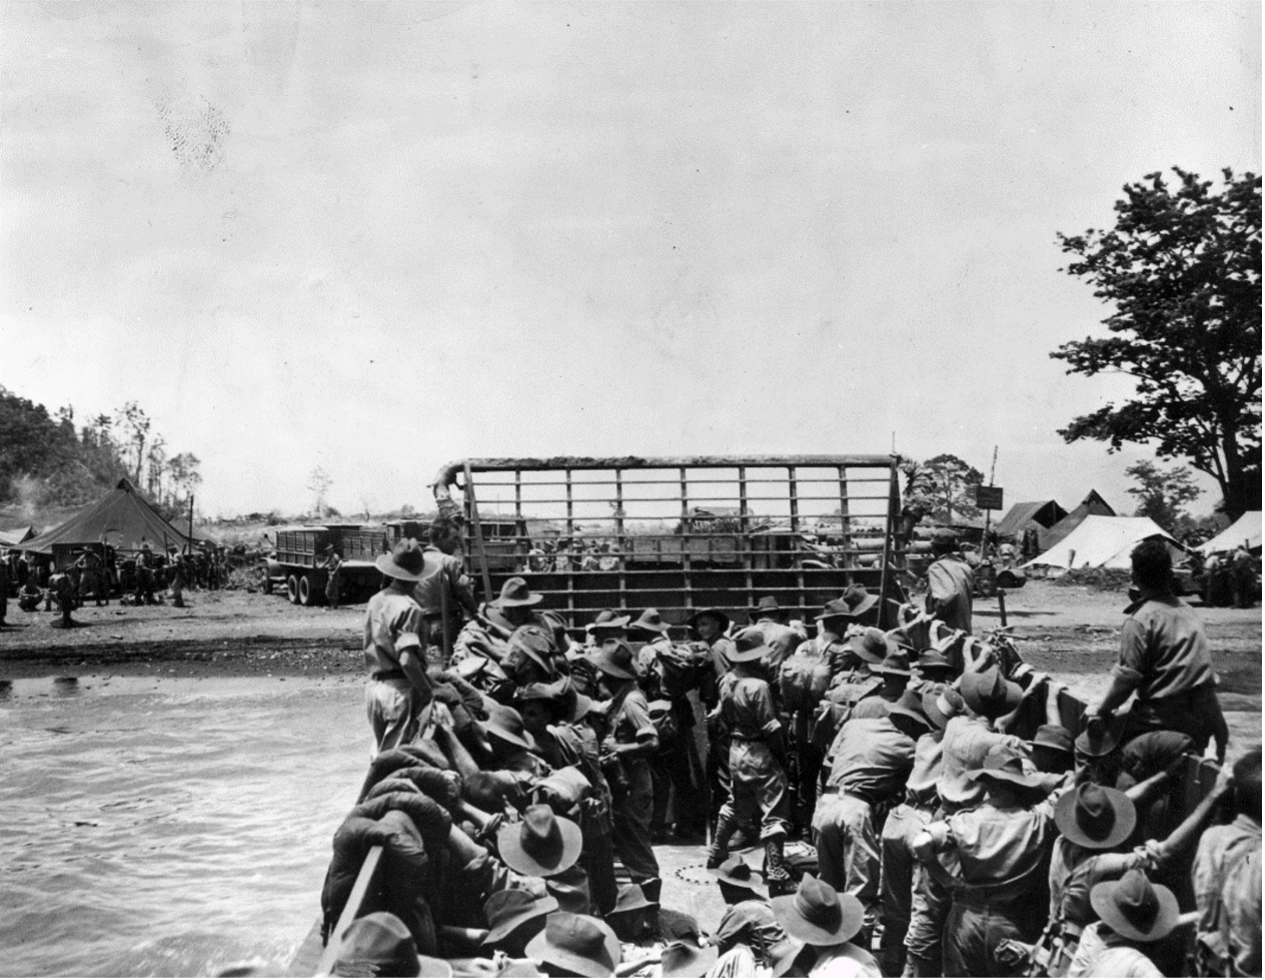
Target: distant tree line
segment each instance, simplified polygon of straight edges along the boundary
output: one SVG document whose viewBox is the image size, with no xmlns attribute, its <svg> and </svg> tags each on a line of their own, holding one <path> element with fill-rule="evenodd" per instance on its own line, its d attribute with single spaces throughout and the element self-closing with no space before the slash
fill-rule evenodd
<svg viewBox="0 0 1265 980">
<path fill-rule="evenodd" d="M 20 502 L 37 506 L 57 505 L 72 506 L 92 501 L 125 477 L 171 516 L 185 508 L 201 482 L 199 457 L 189 452 L 170 455 L 164 437 L 153 430 L 152 420 L 136 402 L 129 402 L 112 414 L 99 414 L 77 429 L 73 406 L 60 407 L 51 417 L 47 409 L 0 386 L 0 504 Z"/>
</svg>

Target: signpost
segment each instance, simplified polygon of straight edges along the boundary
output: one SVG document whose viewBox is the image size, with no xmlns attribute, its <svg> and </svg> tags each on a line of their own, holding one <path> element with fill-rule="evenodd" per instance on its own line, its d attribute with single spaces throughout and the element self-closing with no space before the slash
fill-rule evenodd
<svg viewBox="0 0 1265 980">
<path fill-rule="evenodd" d="M 975 503 L 978 508 L 988 511 L 1003 509 L 1003 487 L 981 486 L 975 487 Z"/>
</svg>

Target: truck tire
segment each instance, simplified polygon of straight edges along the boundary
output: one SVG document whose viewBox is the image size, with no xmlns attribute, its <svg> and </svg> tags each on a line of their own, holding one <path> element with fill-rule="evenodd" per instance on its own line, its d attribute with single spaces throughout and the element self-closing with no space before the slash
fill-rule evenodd
<svg viewBox="0 0 1265 980">
<path fill-rule="evenodd" d="M 295 575 L 291 574 L 286 578 L 286 585 L 287 597 L 292 604 L 299 604 L 299 585 L 298 580 Z"/>
<path fill-rule="evenodd" d="M 298 579 L 298 589 L 299 601 L 302 606 L 309 607 L 317 603 L 319 596 L 319 592 L 313 585 L 311 576 L 304 574 Z"/>
</svg>

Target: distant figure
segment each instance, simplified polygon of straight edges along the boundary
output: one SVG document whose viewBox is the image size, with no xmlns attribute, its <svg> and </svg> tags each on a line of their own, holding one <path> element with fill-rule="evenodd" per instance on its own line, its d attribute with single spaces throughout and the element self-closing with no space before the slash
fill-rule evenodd
<svg viewBox="0 0 1265 980">
<path fill-rule="evenodd" d="M 1241 546 L 1233 552 L 1230 560 L 1234 606 L 1241 609 L 1250 608 L 1255 604 L 1256 594 L 1256 575 L 1255 564 L 1249 551 Z"/>
<path fill-rule="evenodd" d="M 19 591 L 18 598 L 18 607 L 25 612 L 32 612 L 36 611 L 40 602 L 43 598 L 43 592 L 36 584 L 33 575 L 24 582 Z"/>
<path fill-rule="evenodd" d="M 49 580 L 48 603 L 56 602 L 60 612 L 60 619 L 55 621 L 51 624 L 56 627 L 68 628 L 73 626 L 71 615 L 76 599 L 74 584 L 70 576 L 63 572 L 59 571 L 51 575 Z M 50 608 L 46 603 L 46 612 Z"/>
<path fill-rule="evenodd" d="M 172 574 L 169 586 L 173 607 L 178 608 L 184 608 L 183 591 L 185 584 L 185 564 L 181 556 L 173 547 L 170 553 L 170 559 L 172 570 Z"/>
<path fill-rule="evenodd" d="M 6 620 L 8 596 L 10 583 L 9 566 L 7 562 L 0 562 L 0 626 L 7 625 Z"/>
<path fill-rule="evenodd" d="M 952 629 L 972 633 L 972 592 L 974 584 L 974 573 L 965 559 L 957 550 L 957 536 L 951 529 L 941 528 L 933 532 L 932 549 L 935 560 L 927 570 L 928 594 L 926 600 L 926 610 Z"/>
<path fill-rule="evenodd" d="M 136 559 L 136 579 L 135 606 L 156 604 L 154 592 L 155 582 L 153 553 L 149 542 L 143 541 Z"/>
<path fill-rule="evenodd" d="M 327 547 L 328 556 L 322 566 L 326 570 L 327 578 L 325 588 L 325 594 L 328 606 L 331 610 L 339 608 L 341 589 L 341 573 L 342 561 L 341 554 L 331 545 Z"/>
</svg>

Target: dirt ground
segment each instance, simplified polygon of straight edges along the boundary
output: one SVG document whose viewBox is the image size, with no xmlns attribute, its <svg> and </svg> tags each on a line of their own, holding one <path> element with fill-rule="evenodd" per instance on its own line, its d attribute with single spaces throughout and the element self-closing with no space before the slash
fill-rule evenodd
<svg viewBox="0 0 1265 980">
<path fill-rule="evenodd" d="M 10 600 L 7 626 L 0 628 L 0 680 L 67 674 L 161 675 L 182 677 L 255 676 L 321 677 L 361 673 L 360 634 L 364 604 L 335 609 L 294 607 L 281 597 L 241 591 L 192 592 L 186 594 L 187 608 L 86 605 L 73 614 L 78 625 L 68 631 L 52 627 L 57 613 L 23 613 Z M 1126 598 L 1122 593 L 1037 580 L 1005 596 L 1006 615 L 1022 656 L 1037 668 L 1062 678 L 1077 695 L 1088 700 L 1103 693 L 1116 652 Z M 1200 608 L 1212 645 L 1223 706 L 1240 745 L 1261 739 L 1262 628 L 1261 609 Z M 998 599 L 975 601 L 976 632 L 1000 626 Z"/>
</svg>

